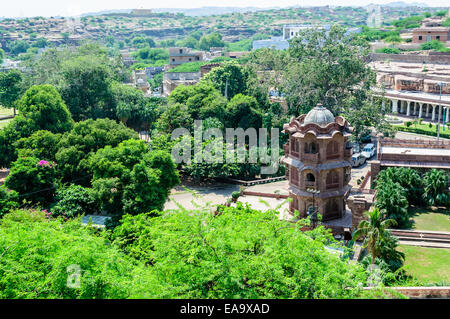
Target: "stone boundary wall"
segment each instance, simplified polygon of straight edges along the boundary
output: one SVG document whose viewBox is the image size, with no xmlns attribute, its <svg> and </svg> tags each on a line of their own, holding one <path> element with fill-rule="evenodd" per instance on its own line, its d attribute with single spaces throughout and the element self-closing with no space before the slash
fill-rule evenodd
<svg viewBox="0 0 450 319">
<path fill-rule="evenodd" d="M 407 139 L 400 139 L 384 138 L 379 140 L 380 145 L 381 147 L 385 146 L 400 147 L 423 148 L 423 147 L 437 149 L 450 149 L 450 141 L 446 141 L 442 140 L 441 141 L 431 140 L 423 140 L 415 139 L 417 140 Z M 377 153 L 380 154 L 380 152 Z"/>
<path fill-rule="evenodd" d="M 245 191 L 245 189 L 242 193 L 243 195 L 250 196 L 266 197 L 280 199 L 287 199 L 289 196 L 285 194 L 276 194 L 260 192 Z"/>
<path fill-rule="evenodd" d="M 389 60 L 393 62 L 418 63 L 443 64 L 450 64 L 450 54 L 445 52 L 431 52 L 427 55 L 423 55 L 401 54 L 392 54 L 376 53 L 372 53 L 368 56 L 370 61 L 382 61 Z"/>
<path fill-rule="evenodd" d="M 362 192 L 365 188 L 365 187 L 369 180 L 371 175 L 371 171 L 369 169 L 366 174 L 359 188 L 359 192 L 360 191 Z"/>
</svg>

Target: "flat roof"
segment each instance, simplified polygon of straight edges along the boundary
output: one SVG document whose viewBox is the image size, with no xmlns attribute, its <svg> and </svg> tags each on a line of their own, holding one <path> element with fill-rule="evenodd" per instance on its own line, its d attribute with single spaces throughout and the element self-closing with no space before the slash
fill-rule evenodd
<svg viewBox="0 0 450 319">
<path fill-rule="evenodd" d="M 389 89 L 385 89 L 385 97 L 398 98 L 404 100 L 416 101 L 438 105 L 439 104 L 446 106 L 450 105 L 450 94 L 443 94 L 440 96 L 439 94 L 429 93 L 418 91 L 400 91 Z"/>
<path fill-rule="evenodd" d="M 419 155 L 440 156 L 450 156 L 450 148 L 446 149 L 440 148 L 423 148 L 401 147 L 396 147 L 384 146 L 380 148 L 380 153 L 383 154 L 394 154 L 415 155 Z"/>
</svg>

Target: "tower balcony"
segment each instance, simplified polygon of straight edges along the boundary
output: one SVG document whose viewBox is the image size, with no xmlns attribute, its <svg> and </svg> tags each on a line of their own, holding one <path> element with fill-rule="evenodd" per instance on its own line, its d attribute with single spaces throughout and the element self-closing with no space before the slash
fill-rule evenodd
<svg viewBox="0 0 450 319">
<path fill-rule="evenodd" d="M 301 157 L 301 160 L 304 162 L 308 162 L 317 163 L 319 160 L 319 153 L 303 153 Z"/>
</svg>

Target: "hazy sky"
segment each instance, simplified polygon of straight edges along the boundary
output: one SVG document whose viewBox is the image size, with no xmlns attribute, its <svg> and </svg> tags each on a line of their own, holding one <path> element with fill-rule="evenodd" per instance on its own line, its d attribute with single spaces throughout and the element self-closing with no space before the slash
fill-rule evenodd
<svg viewBox="0 0 450 319">
<path fill-rule="evenodd" d="M 54 16 L 58 15 L 67 16 L 77 15 L 83 13 L 114 9 L 151 8 L 184 8 L 188 7 L 193 8 L 205 6 L 224 6 L 245 7 L 249 6 L 262 7 L 269 7 L 274 6 L 283 7 L 296 5 L 305 6 L 340 5 L 366 5 L 372 3 L 378 3 L 380 4 L 392 2 L 398 0 L 244 0 L 180 0 L 166 0 L 162 1 L 148 0 L 1 0 L 0 11 L 0 16 L 7 17 L 48 16 Z M 430 6 L 449 6 L 449 0 L 402 0 L 405 2 L 413 2 L 426 3 Z"/>
</svg>

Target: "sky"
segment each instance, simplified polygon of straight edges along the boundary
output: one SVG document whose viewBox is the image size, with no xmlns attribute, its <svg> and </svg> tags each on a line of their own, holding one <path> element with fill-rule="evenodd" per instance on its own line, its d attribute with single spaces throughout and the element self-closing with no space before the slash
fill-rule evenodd
<svg viewBox="0 0 450 319">
<path fill-rule="evenodd" d="M 259 7 L 284 7 L 297 5 L 304 6 L 341 5 L 360 6 L 372 3 L 383 4 L 401 0 L 248 0 L 244 1 L 240 0 L 166 0 L 162 1 L 148 0 L 12 0 L 1 0 L 0 11 L 1 17 L 63 16 L 75 16 L 83 13 L 117 9 L 124 9 L 143 8 L 147 9 L 156 8 L 196 8 L 206 6 Z M 449 6 L 449 0 L 403 0 L 403 2 L 414 2 L 425 3 L 431 6 Z"/>
</svg>

